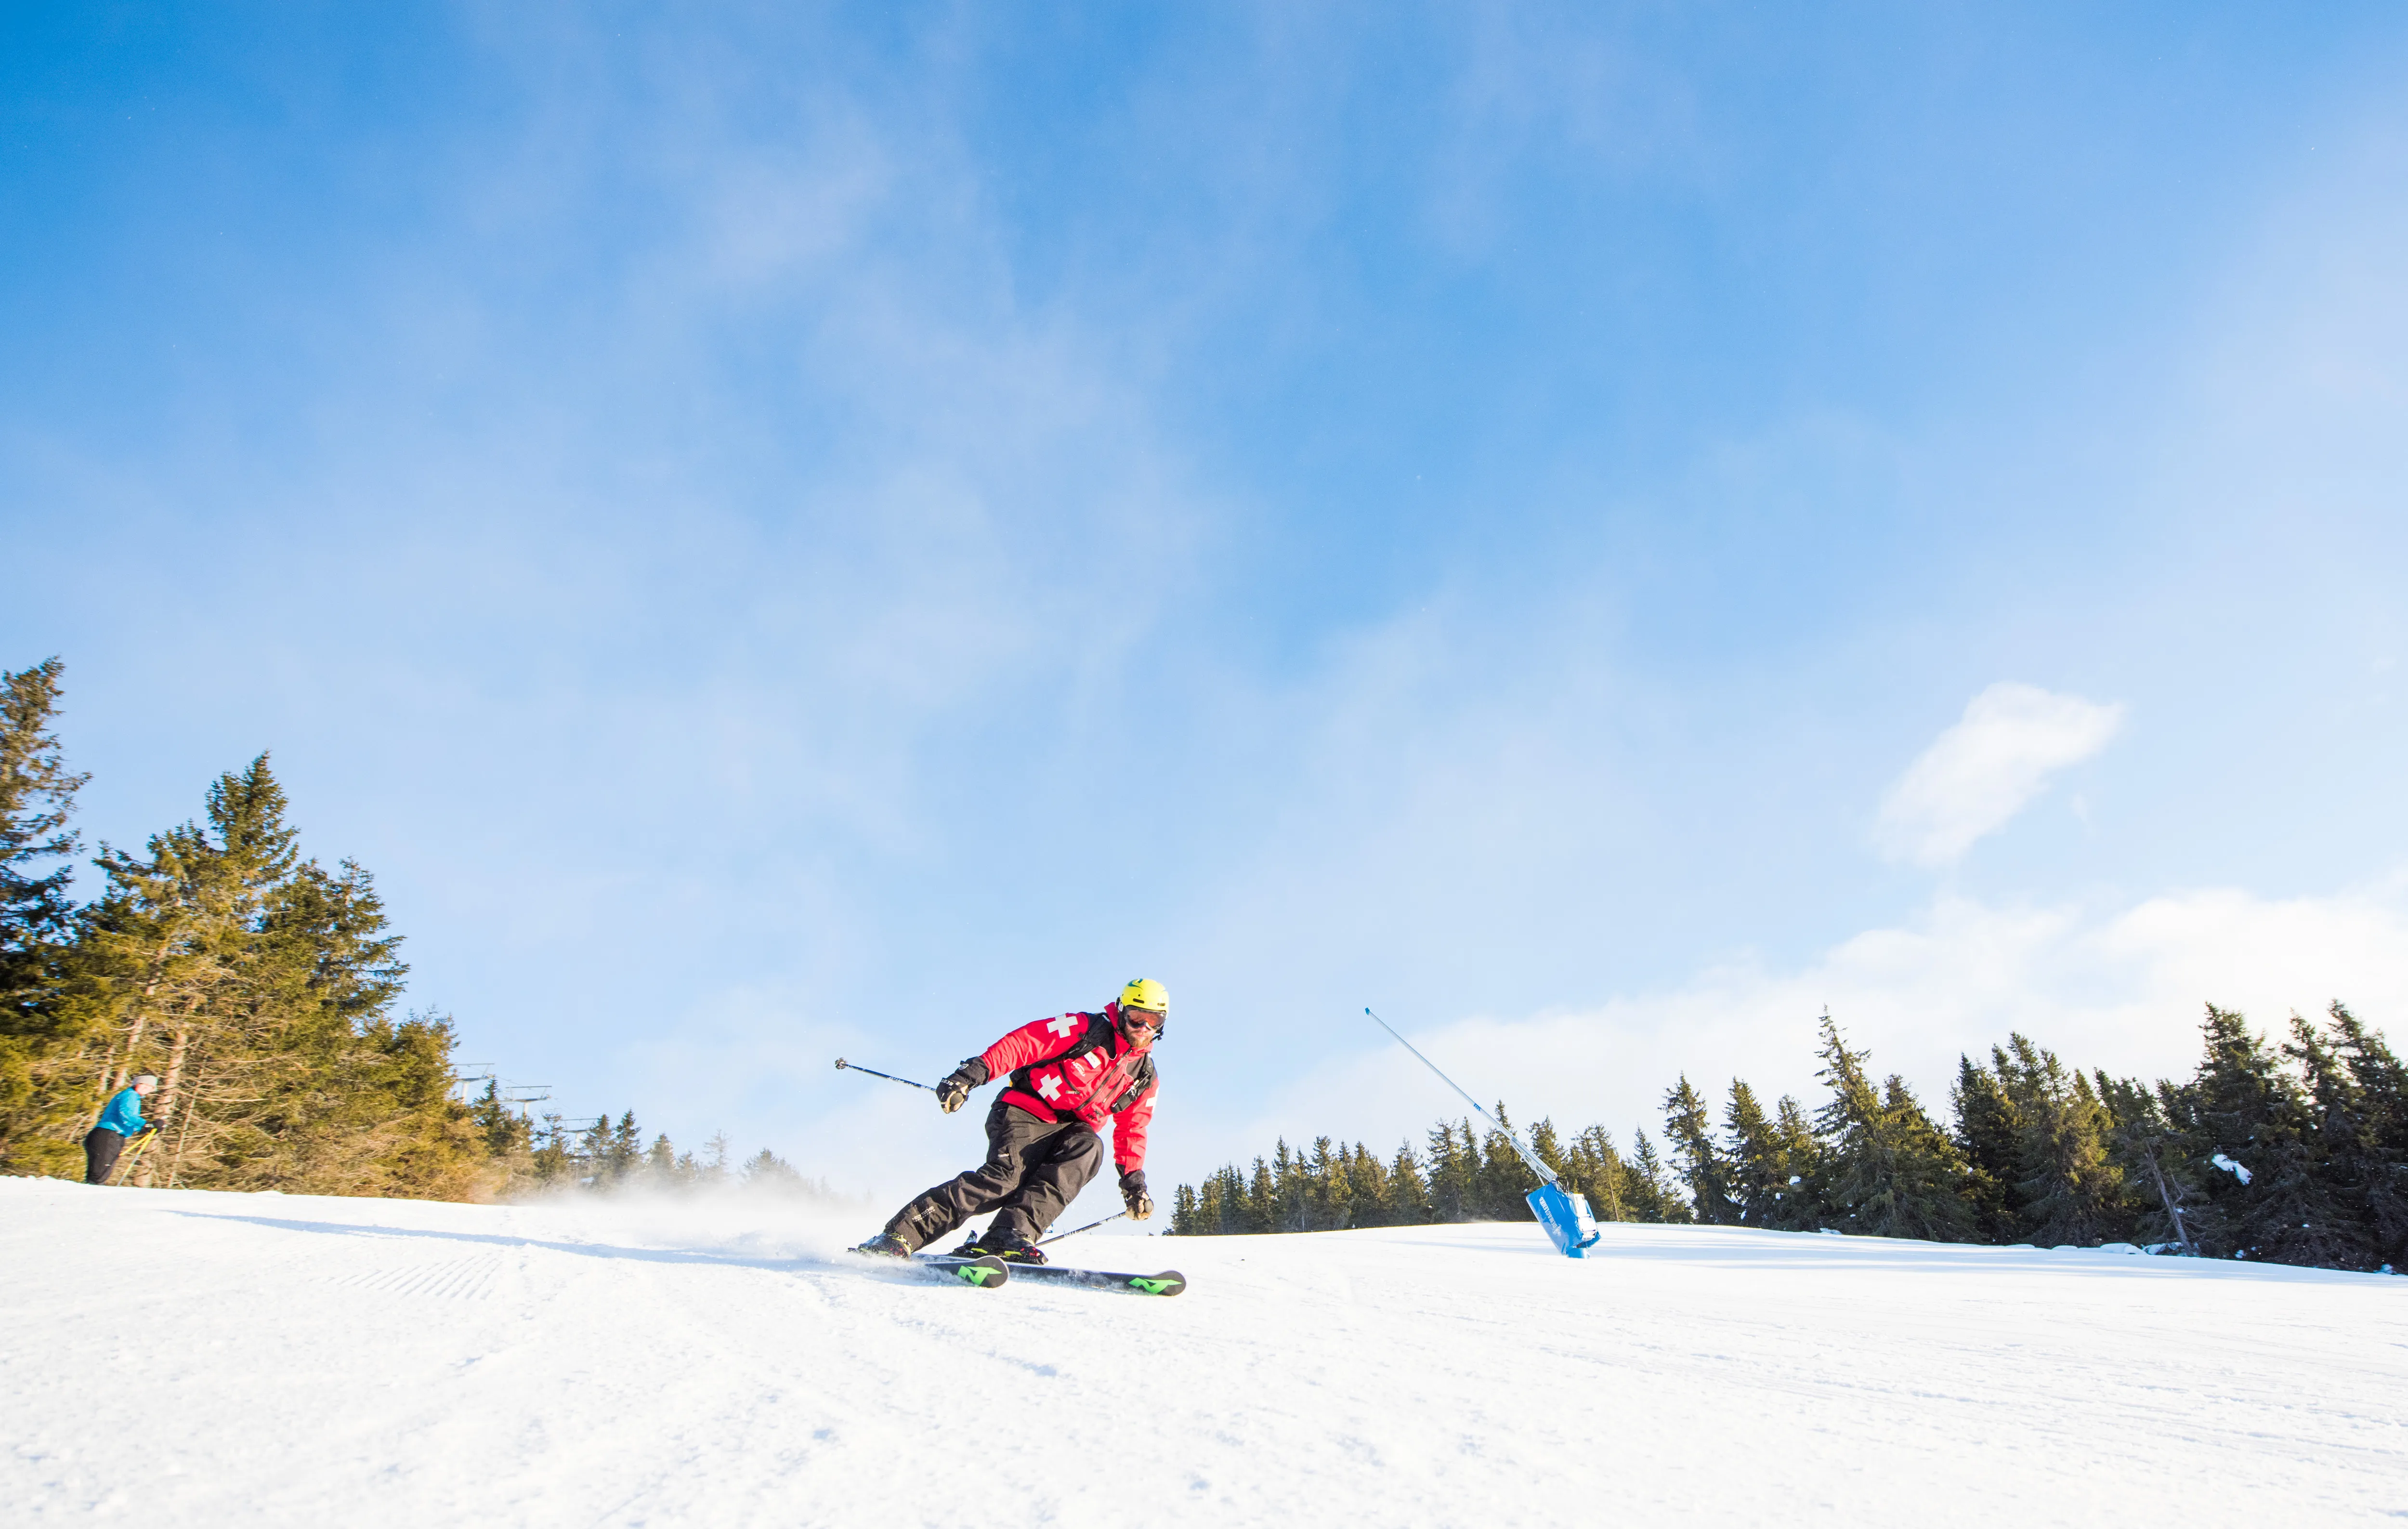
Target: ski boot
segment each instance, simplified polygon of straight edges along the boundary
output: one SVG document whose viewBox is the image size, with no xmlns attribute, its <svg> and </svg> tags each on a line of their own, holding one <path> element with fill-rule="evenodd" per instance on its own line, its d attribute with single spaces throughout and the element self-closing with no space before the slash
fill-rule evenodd
<svg viewBox="0 0 2408 1529">
<path fill-rule="evenodd" d="M 1008 1263 L 1043 1264 L 1048 1262 L 1046 1255 L 1023 1233 L 1009 1232 L 997 1233 L 991 1230 L 977 1240 L 977 1254 L 996 1258 Z"/>
<path fill-rule="evenodd" d="M 1049 1261 L 1024 1234 L 1009 1233 L 997 1233 L 991 1230 L 970 1237 L 947 1256 L 958 1259 L 991 1257 L 1009 1262 L 1041 1265 Z"/>
<path fill-rule="evenodd" d="M 870 1256 L 907 1260 L 913 1256 L 913 1250 L 892 1233 L 883 1232 L 853 1248 L 854 1252 Z"/>
</svg>

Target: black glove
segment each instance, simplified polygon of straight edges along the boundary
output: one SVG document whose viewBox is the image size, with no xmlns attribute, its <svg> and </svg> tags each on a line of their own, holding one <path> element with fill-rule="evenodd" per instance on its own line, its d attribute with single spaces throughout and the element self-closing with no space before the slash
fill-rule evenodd
<svg viewBox="0 0 2408 1529">
<path fill-rule="evenodd" d="M 1121 1176 L 1120 1186 L 1127 1214 L 1131 1219 L 1141 1221 L 1150 1219 L 1154 1209 L 1154 1204 L 1147 1192 L 1145 1175 L 1141 1169 L 1128 1171 Z"/>
<path fill-rule="evenodd" d="M 969 1059 L 941 1081 L 936 1090 L 939 1109 L 946 1113 L 952 1113 L 959 1109 L 966 1101 L 970 1090 L 987 1081 L 987 1070 L 979 1059 Z"/>
</svg>

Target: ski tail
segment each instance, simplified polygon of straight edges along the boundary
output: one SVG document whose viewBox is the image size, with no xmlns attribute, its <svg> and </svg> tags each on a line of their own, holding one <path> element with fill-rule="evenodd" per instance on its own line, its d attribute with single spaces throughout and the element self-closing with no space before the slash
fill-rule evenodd
<svg viewBox="0 0 2408 1529">
<path fill-rule="evenodd" d="M 952 1279 L 982 1289 L 996 1289 L 1010 1281 L 1010 1268 L 1001 1260 L 990 1257 L 956 1258 L 924 1255 L 899 1256 L 867 1251 L 858 1248 L 848 1249 L 871 1266 L 889 1265 L 900 1273 Z"/>
<path fill-rule="evenodd" d="M 1182 1275 L 1174 1270 L 1150 1274 L 1089 1269 L 1051 1264 L 1017 1264 L 1015 1274 L 1020 1277 L 1043 1283 L 1061 1284 L 1150 1296 L 1174 1296 L 1183 1292 L 1187 1285 Z"/>
<path fill-rule="evenodd" d="M 981 1289 L 997 1288 L 1009 1282 L 1013 1270 L 1005 1261 L 992 1256 L 962 1257 L 940 1255 L 917 1255 L 913 1261 L 918 1267 L 946 1276 Z"/>
</svg>

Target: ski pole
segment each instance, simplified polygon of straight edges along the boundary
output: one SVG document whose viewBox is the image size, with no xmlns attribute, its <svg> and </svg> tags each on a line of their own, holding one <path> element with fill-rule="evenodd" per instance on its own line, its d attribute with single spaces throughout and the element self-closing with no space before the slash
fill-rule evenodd
<svg viewBox="0 0 2408 1529">
<path fill-rule="evenodd" d="M 1472 1097 L 1409 1042 L 1367 1006 L 1364 1012 L 1467 1101 L 1481 1117 L 1506 1137 L 1525 1162 L 1544 1184 L 1555 1185 L 1558 1182 L 1557 1175 L 1527 1150 L 1513 1133 L 1504 1131 Z"/>
<path fill-rule="evenodd" d="M 931 1086 L 899 1077 L 850 1063 L 844 1058 L 838 1058 L 834 1065 L 839 1070 L 851 1070 L 933 1092 L 938 1091 Z"/>
<path fill-rule="evenodd" d="M 1113 1220 L 1121 1219 L 1129 1213 L 1125 1210 L 1071 1231 L 1041 1239 L 1034 1246 L 1042 1247 L 1093 1230 Z"/>
<path fill-rule="evenodd" d="M 113 1171 L 107 1182 L 114 1185 L 125 1182 L 141 1157 L 143 1151 L 156 1133 L 155 1130 L 145 1132 L 136 1143 L 133 1149 Z"/>
</svg>

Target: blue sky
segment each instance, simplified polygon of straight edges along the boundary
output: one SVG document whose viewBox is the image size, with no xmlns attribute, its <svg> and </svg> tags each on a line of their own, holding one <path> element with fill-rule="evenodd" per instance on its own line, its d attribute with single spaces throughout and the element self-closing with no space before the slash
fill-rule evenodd
<svg viewBox="0 0 2408 1529">
<path fill-rule="evenodd" d="M 129 844 L 194 813 L 208 778 L 270 748 L 312 851 L 375 871 L 415 964 L 412 1000 L 456 1015 L 466 1056 L 694 1141 L 720 1127 L 877 1194 L 910 1190 L 973 1150 L 967 1127 L 832 1073 L 834 1055 L 931 1076 L 1010 1025 L 1155 974 L 1174 992 L 1160 1166 L 1186 1177 L 1279 1132 L 1416 1132 L 1445 1105 L 1358 1016 L 1374 1004 L 1490 1096 L 1627 1134 L 1678 1071 L 1802 1089 L 1822 1004 L 1936 1099 L 1955 1055 L 2019 1024 L 2078 1060 L 2178 1073 L 2207 998 L 2272 1019 L 2339 996 L 2408 1037 L 2401 587 L 2408 555 L 2408 22 L 2392 7 L 13 7 L 0 65 L 0 500 L 13 568 L 0 666 L 64 656 L 88 834 Z"/>
</svg>

